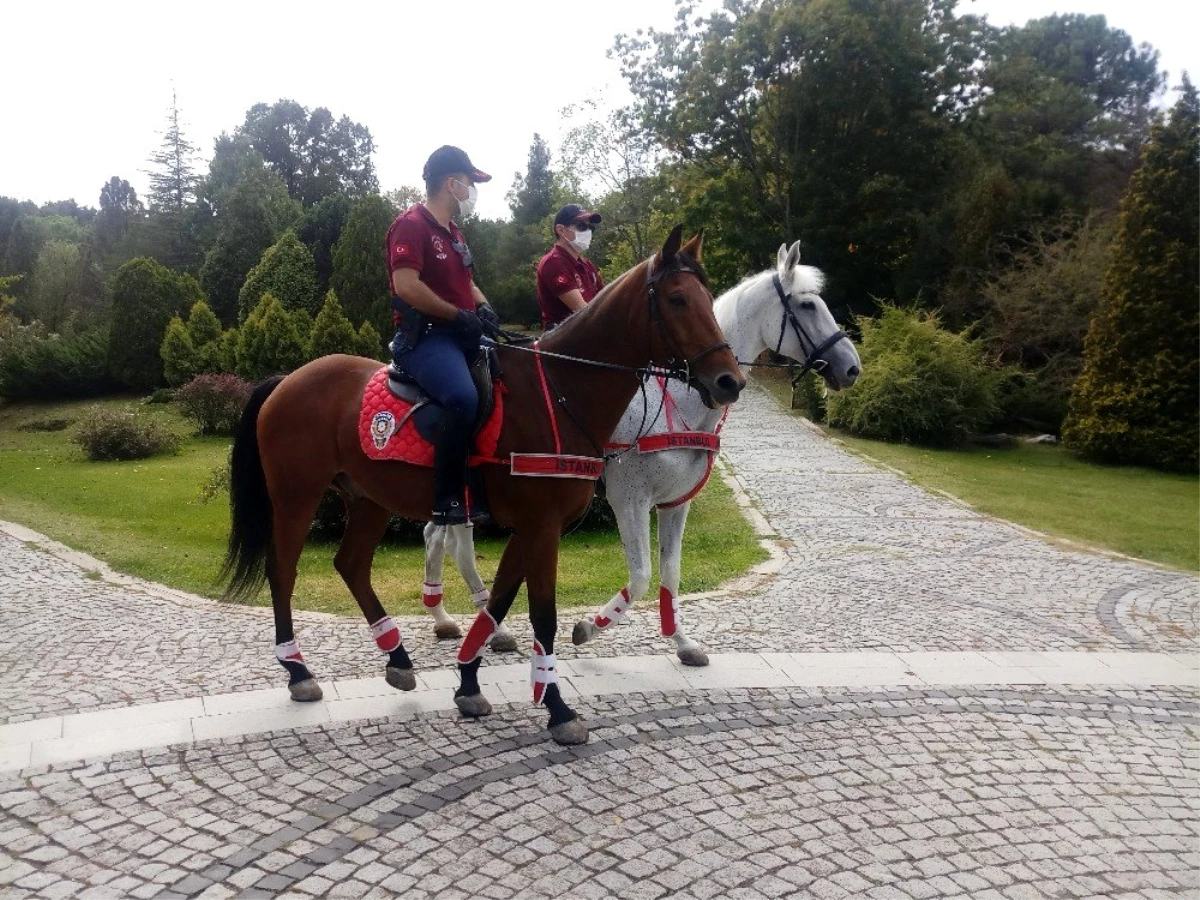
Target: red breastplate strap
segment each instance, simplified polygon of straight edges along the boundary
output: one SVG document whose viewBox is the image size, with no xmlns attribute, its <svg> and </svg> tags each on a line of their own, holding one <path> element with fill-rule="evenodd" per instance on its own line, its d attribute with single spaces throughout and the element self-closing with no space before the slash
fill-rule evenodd
<svg viewBox="0 0 1200 900">
<path fill-rule="evenodd" d="M 605 463 L 602 458 L 564 454 L 553 402 L 540 351 L 540 340 L 533 345 L 536 365 L 553 437 L 555 453 L 551 454 L 527 453 L 511 453 L 509 462 L 511 474 L 521 476 L 546 477 L 597 480 L 603 473 Z"/>
</svg>

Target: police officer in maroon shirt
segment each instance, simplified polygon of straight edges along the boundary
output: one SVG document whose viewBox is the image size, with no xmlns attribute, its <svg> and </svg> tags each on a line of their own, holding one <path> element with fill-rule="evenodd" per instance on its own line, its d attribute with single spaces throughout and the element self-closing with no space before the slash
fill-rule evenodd
<svg viewBox="0 0 1200 900">
<path fill-rule="evenodd" d="M 468 368 L 480 352 L 481 337 L 498 334 L 498 318 L 473 280 L 472 255 L 453 217 L 470 215 L 476 205 L 477 185 L 491 179 L 474 165 L 462 149 L 443 145 L 428 158 L 423 174 L 428 198 L 400 215 L 390 227 L 386 239 L 389 274 L 397 331 L 392 343 L 394 362 L 443 408 L 435 443 L 433 523 L 440 525 L 466 524 L 469 515 L 463 488 L 467 481 L 469 445 L 478 408 L 478 397 Z M 488 519 L 480 478 L 471 477 L 470 522 L 479 522 Z"/>
<path fill-rule="evenodd" d="M 570 203 L 558 212 L 554 222 L 555 244 L 538 264 L 536 282 L 538 299 L 544 329 L 549 329 L 557 325 L 591 301 L 603 286 L 603 281 L 595 265 L 583 255 L 589 246 L 596 227 L 601 221 L 601 215 Z"/>
</svg>

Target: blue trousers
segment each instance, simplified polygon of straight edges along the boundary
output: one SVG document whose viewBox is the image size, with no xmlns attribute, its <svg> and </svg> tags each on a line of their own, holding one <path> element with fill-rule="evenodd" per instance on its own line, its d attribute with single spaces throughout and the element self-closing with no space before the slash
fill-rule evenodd
<svg viewBox="0 0 1200 900">
<path fill-rule="evenodd" d="M 478 402 L 477 393 L 469 371 L 469 365 L 478 355 L 479 349 L 464 346 L 461 336 L 455 333 L 435 329 L 424 335 L 415 348 L 394 354 L 395 363 L 415 380 L 429 395 L 449 413 L 461 421 L 473 422 L 477 412 Z"/>
</svg>

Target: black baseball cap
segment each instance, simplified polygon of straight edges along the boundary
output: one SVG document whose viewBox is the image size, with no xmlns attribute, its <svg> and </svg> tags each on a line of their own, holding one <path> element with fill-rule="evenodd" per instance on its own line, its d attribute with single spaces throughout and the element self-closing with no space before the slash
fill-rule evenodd
<svg viewBox="0 0 1200 900">
<path fill-rule="evenodd" d="M 449 145 L 444 145 L 433 152 L 425 164 L 423 172 L 423 180 L 430 181 L 448 175 L 456 173 L 464 173 L 471 177 L 473 181 L 481 183 L 491 181 L 491 176 L 477 169 L 464 151 L 459 148 Z"/>
<path fill-rule="evenodd" d="M 563 225 L 570 226 L 576 224 L 587 224 L 594 227 L 602 221 L 601 216 L 597 213 L 586 210 L 576 204 L 568 204 L 559 210 L 554 221 L 554 225 Z"/>
</svg>

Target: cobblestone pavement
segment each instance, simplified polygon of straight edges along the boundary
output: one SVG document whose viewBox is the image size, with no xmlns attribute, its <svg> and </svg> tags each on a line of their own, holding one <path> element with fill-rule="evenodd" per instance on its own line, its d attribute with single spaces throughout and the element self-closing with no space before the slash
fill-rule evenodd
<svg viewBox="0 0 1200 900">
<path fill-rule="evenodd" d="M 918 685 L 898 675 L 867 687 L 749 687 L 721 683 L 682 692 L 633 674 L 624 693 L 572 700 L 593 728 L 589 745 L 564 750 L 546 741 L 543 714 L 516 703 L 477 723 L 447 711 L 418 711 L 214 739 L 0 773 L 0 897 L 381 897 L 1178 897 L 1200 893 L 1199 688 L 1196 683 L 1117 688 L 1094 683 Z M 764 652 L 1056 651 L 1056 659 L 1194 662 L 1197 636 L 1197 579 L 1133 561 L 1068 549 L 933 495 L 840 450 L 751 390 L 731 417 L 724 442 L 727 465 L 778 536 L 784 552 L 777 572 L 684 604 L 686 629 L 715 653 L 709 672 L 719 677 L 722 654 Z M 36 549 L 38 537 L 9 526 L 0 537 L 0 726 L 35 730 L 48 717 L 281 686 L 267 610 L 222 605 L 143 583 Z M 305 613 L 297 618 L 301 642 L 318 675 L 331 680 L 379 676 L 379 659 L 361 623 Z M 629 624 L 580 649 L 568 644 L 574 612 L 562 611 L 559 660 L 666 652 L 649 606 Z M 427 680 L 452 660 L 452 646 L 434 642 L 428 620 L 404 621 L 406 640 Z M 55 618 L 45 615 L 47 597 L 68 598 Z"/>
</svg>

